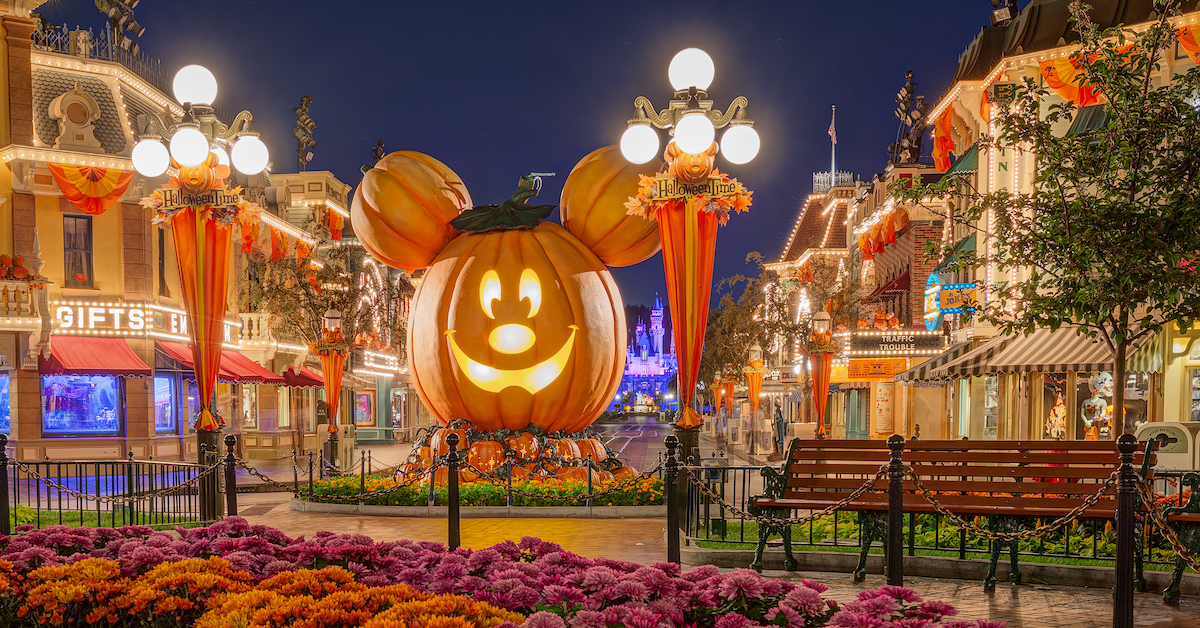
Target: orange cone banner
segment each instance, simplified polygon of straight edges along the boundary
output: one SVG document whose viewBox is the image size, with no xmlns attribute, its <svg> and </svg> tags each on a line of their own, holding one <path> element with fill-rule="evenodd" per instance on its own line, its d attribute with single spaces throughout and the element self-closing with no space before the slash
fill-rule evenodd
<svg viewBox="0 0 1200 628">
<path fill-rule="evenodd" d="M 692 406 L 698 375 L 709 308 L 716 240 L 719 219 L 716 213 L 700 209 L 696 204 L 677 199 L 662 204 L 656 212 L 663 248 L 663 260 L 679 364 L 678 369 L 681 418 L 677 424 L 685 429 L 700 425 L 700 418 Z"/>
<path fill-rule="evenodd" d="M 328 432 L 333 433 L 338 431 L 338 411 L 343 370 L 347 355 L 339 351 L 323 351 L 320 355 L 324 380 L 324 387 L 328 409 L 329 423 Z"/>
<path fill-rule="evenodd" d="M 750 398 L 751 408 L 751 417 L 757 419 L 760 402 L 760 396 L 764 374 L 761 372 L 748 371 L 746 374 L 748 386 L 748 393 Z"/>
<path fill-rule="evenodd" d="M 813 367 L 812 376 L 814 401 L 818 422 L 817 434 L 825 435 L 825 412 L 828 398 L 832 364 L 835 353 L 820 350 L 809 355 Z"/>
<path fill-rule="evenodd" d="M 934 136 L 934 145 L 932 154 L 937 172 L 945 172 L 949 170 L 952 164 L 950 155 L 954 150 L 954 144 L 952 136 L 952 121 L 953 111 L 952 107 L 947 107 L 943 114 L 939 117 L 935 125 Z"/>
<path fill-rule="evenodd" d="M 230 225 L 211 220 L 209 211 L 183 208 L 171 216 L 171 228 L 180 270 L 180 279 L 184 302 L 192 329 L 194 365 L 201 410 L 195 426 L 196 430 L 217 430 L 220 426 L 213 413 L 212 400 L 220 367 L 222 343 L 224 338 L 224 319 L 227 303 L 230 252 L 232 237 Z"/>
<path fill-rule="evenodd" d="M 73 205 L 90 215 L 100 215 L 121 198 L 132 181 L 134 172 L 84 166 L 64 165 L 53 163 L 46 163 L 47 167 L 65 198 Z"/>
<path fill-rule="evenodd" d="M 1175 31 L 1180 45 L 1194 62 L 1200 63 L 1200 25 L 1183 26 Z"/>
<path fill-rule="evenodd" d="M 735 387 L 736 383 L 731 380 L 730 381 L 726 381 L 722 384 L 722 388 L 724 395 L 724 402 L 728 416 L 732 417 L 733 404 Z"/>
</svg>

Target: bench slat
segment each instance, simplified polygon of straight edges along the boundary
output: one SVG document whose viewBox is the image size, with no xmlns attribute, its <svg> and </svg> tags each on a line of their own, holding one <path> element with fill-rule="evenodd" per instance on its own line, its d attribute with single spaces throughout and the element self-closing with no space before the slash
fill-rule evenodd
<svg viewBox="0 0 1200 628">
<path fill-rule="evenodd" d="M 922 483 L 930 490 L 944 492 L 1004 492 L 1030 494 L 1061 494 L 1086 495 L 1094 493 L 1099 487 L 1098 483 L 1083 483 L 1077 482 L 1065 483 L 1000 481 L 1000 482 L 967 482 L 956 480 L 923 480 Z M 809 478 L 789 478 L 785 497 L 811 491 L 834 490 L 852 491 L 862 485 L 865 479 Z M 882 478 L 876 483 L 876 487 L 887 488 L 888 478 Z M 905 490 L 915 490 L 915 486 L 909 479 L 903 482 Z"/>
</svg>

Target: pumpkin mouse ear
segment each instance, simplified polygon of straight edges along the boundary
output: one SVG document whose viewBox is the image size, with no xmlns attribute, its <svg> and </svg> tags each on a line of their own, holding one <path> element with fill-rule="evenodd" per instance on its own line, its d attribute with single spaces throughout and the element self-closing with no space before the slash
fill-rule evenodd
<svg viewBox="0 0 1200 628">
<path fill-rule="evenodd" d="M 644 164 L 631 164 L 621 154 L 616 145 L 601 148 L 584 157 L 573 169 L 564 184 L 560 204 L 562 225 L 593 251 L 606 265 L 616 267 L 632 265 L 650 258 L 662 248 L 657 222 L 638 216 L 627 216 L 625 202 L 639 191 L 640 175 L 653 175 L 661 168 L 662 162 L 656 159 Z"/>
<path fill-rule="evenodd" d="M 449 223 L 472 204 L 469 194 L 460 177 L 438 160 L 416 151 L 400 151 L 389 154 L 366 172 L 362 181 L 355 192 L 351 208 L 351 221 L 355 234 L 368 252 L 383 264 L 410 272 L 427 267 L 458 233 Z"/>
</svg>

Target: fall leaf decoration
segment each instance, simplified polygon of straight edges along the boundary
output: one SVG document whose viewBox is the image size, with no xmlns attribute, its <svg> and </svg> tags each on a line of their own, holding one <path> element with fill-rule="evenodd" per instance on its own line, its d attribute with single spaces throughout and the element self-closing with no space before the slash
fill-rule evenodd
<svg viewBox="0 0 1200 628">
<path fill-rule="evenodd" d="M 752 193 L 735 179 L 715 168 L 711 178 L 718 178 L 725 183 L 733 183 L 737 189 L 733 195 L 714 197 L 699 194 L 687 200 L 695 211 L 706 211 L 717 215 L 722 226 L 727 223 L 730 211 L 741 213 L 747 211 L 752 203 Z M 627 214 L 653 219 L 658 208 L 669 199 L 659 199 L 655 196 L 658 188 L 655 177 L 639 175 L 640 179 L 638 194 L 626 201 Z"/>
</svg>

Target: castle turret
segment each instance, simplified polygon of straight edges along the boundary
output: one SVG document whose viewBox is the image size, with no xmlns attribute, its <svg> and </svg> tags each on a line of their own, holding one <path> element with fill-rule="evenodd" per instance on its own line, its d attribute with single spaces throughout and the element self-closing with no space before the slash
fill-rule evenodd
<svg viewBox="0 0 1200 628">
<path fill-rule="evenodd" d="M 650 313 L 651 326 L 650 329 L 650 335 L 652 339 L 652 352 L 660 357 L 663 352 L 663 339 L 665 332 L 663 325 L 664 317 L 664 309 L 660 298 L 657 293 Z"/>
</svg>

